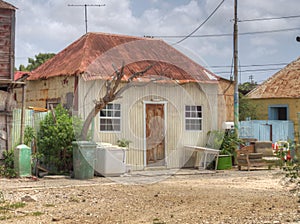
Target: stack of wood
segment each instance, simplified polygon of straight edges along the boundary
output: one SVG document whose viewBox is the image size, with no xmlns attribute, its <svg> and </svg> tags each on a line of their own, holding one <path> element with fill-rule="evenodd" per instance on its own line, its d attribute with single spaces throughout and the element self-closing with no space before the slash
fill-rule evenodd
<svg viewBox="0 0 300 224">
<path fill-rule="evenodd" d="M 255 143 L 247 146 L 242 147 L 241 149 L 237 150 L 237 161 L 238 169 L 241 170 L 242 166 L 246 166 L 249 172 L 251 166 L 252 167 L 261 167 L 266 166 L 270 169 L 272 166 L 277 164 L 280 160 L 280 158 L 274 154 L 272 146 L 272 142 L 266 142 L 256 141 Z"/>
</svg>

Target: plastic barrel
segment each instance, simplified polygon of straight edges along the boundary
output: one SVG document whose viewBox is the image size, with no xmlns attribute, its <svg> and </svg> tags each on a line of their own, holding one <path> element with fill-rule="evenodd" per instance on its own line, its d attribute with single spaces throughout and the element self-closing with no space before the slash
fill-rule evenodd
<svg viewBox="0 0 300 224">
<path fill-rule="evenodd" d="M 31 148 L 24 144 L 17 146 L 14 151 L 14 167 L 18 177 L 23 177 L 31 176 Z"/>
<path fill-rule="evenodd" d="M 77 141 L 72 143 L 73 145 L 73 164 L 74 178 L 77 179 L 92 179 L 94 176 L 95 156 L 95 151 L 97 146 L 96 143 L 87 141 Z"/>
</svg>

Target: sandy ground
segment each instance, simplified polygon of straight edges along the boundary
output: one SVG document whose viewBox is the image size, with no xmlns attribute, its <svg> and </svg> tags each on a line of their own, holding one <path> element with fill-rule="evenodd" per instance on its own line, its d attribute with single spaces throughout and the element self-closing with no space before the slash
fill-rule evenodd
<svg viewBox="0 0 300 224">
<path fill-rule="evenodd" d="M 293 192 L 294 186 L 286 183 L 281 170 L 261 170 L 257 169 L 249 172 L 235 170 L 215 172 L 205 172 L 194 170 L 182 170 L 174 172 L 168 171 L 157 171 L 137 172 L 123 177 L 107 178 L 96 177 L 90 180 L 75 180 L 62 177 L 46 178 L 36 180 L 28 178 L 18 179 L 0 179 L 1 188 L 0 197 L 0 223 L 156 223 L 249 223 L 300 223 L 300 206 L 297 193 Z M 23 200 L 24 206 L 18 209 L 12 206 Z"/>
</svg>

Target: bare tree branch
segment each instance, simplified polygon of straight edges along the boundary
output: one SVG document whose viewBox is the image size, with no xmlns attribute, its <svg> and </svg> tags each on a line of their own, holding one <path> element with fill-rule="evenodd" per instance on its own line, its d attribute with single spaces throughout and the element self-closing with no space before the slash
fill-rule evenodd
<svg viewBox="0 0 300 224">
<path fill-rule="evenodd" d="M 125 74 L 124 75 L 124 70 L 125 66 L 123 62 L 121 69 L 119 70 L 114 67 L 114 64 L 113 66 L 115 70 L 115 73 L 112 79 L 106 81 L 105 85 L 106 91 L 105 95 L 97 100 L 94 100 L 94 104 L 95 104 L 93 108 L 88 115 L 84 122 L 83 127 L 81 131 L 81 139 L 83 140 L 87 140 L 87 134 L 91 123 L 94 117 L 109 103 L 120 97 L 125 91 L 126 90 L 132 86 L 132 81 L 136 78 L 142 76 L 153 67 L 153 64 L 147 66 L 144 70 L 136 72 L 132 72 L 132 74 L 128 79 L 125 84 L 125 85 L 119 88 L 119 84 L 120 85 Z"/>
</svg>

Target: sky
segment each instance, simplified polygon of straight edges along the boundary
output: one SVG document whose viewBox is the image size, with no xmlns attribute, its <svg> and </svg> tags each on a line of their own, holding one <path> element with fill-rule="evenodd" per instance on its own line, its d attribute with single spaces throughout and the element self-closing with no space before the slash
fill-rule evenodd
<svg viewBox="0 0 300 224">
<path fill-rule="evenodd" d="M 84 6 L 77 6 L 86 4 L 95 6 L 87 6 L 87 24 L 88 32 L 100 32 L 129 35 L 141 37 L 146 36 L 151 36 L 162 39 L 217 75 L 229 79 L 233 72 L 233 34 L 234 0 L 225 0 L 213 14 L 213 12 L 223 0 L 4 0 L 18 8 L 16 12 L 16 43 L 15 47 L 16 61 L 15 65 L 18 69 L 20 64 L 27 65 L 29 56 L 31 58 L 40 53 L 58 53 L 86 33 Z M 239 79 L 240 83 L 251 81 L 261 83 L 291 62 L 298 58 L 300 50 L 300 42 L 295 41 L 300 32 L 300 0 L 238 0 L 238 53 Z M 182 39 L 196 30 L 190 38 Z"/>
</svg>

